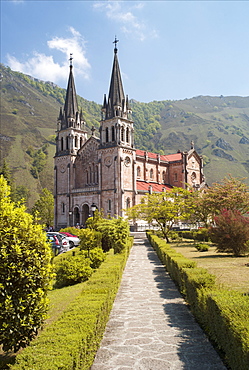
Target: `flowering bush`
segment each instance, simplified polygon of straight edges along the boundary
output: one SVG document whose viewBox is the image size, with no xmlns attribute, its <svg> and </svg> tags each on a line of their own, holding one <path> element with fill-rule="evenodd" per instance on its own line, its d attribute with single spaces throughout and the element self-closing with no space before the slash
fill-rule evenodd
<svg viewBox="0 0 249 370">
<path fill-rule="evenodd" d="M 223 209 L 219 215 L 214 218 L 215 226 L 210 228 L 210 234 L 213 242 L 217 243 L 217 251 L 222 252 L 233 253 L 234 256 L 240 256 L 248 252 L 249 252 L 249 218 L 242 215 L 240 211 L 236 210 L 231 210 Z"/>
</svg>

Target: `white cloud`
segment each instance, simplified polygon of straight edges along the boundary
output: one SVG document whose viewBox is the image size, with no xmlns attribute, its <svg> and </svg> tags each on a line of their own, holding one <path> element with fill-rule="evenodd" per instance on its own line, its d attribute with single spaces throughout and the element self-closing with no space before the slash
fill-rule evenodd
<svg viewBox="0 0 249 370">
<path fill-rule="evenodd" d="M 57 83 L 68 78 L 68 70 L 69 64 L 68 60 L 71 52 L 75 61 L 73 62 L 75 74 L 81 74 L 85 79 L 89 78 L 89 71 L 91 67 L 85 55 L 85 43 L 80 33 L 71 26 L 69 30 L 73 36 L 67 38 L 55 37 L 47 41 L 47 44 L 50 49 L 58 50 L 64 54 L 63 62 L 60 64 L 54 61 L 54 57 L 51 55 L 47 55 L 34 51 L 31 57 L 28 56 L 26 62 L 20 62 L 15 56 L 7 55 L 8 64 L 10 68 L 43 80 Z"/>
<path fill-rule="evenodd" d="M 134 14 L 134 10 L 142 10 L 145 4 L 141 2 L 137 3 L 121 1 L 116 1 L 108 0 L 94 3 L 93 7 L 97 10 L 104 12 L 109 19 L 118 23 L 121 27 L 122 32 L 133 36 L 141 41 L 143 41 L 148 38 L 153 38 L 157 37 L 157 33 L 155 29 L 151 30 L 144 21 L 140 19 Z"/>
</svg>

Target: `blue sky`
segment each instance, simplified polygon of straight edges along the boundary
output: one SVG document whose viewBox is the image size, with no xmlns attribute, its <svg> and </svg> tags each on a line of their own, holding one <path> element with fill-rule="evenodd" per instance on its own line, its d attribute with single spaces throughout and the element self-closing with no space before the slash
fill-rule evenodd
<svg viewBox="0 0 249 370">
<path fill-rule="evenodd" d="M 113 42 L 116 34 L 119 40 L 118 47 L 118 55 L 122 74 L 125 93 L 131 98 L 144 102 L 156 100 L 179 100 L 200 95 L 249 96 L 249 1 L 66 1 L 1 0 L 1 63 L 22 72 L 46 81 L 53 81 L 61 87 L 66 87 L 69 70 L 69 54 L 73 53 L 74 70 L 77 93 L 88 100 L 102 103 L 104 93 L 108 93 L 113 57 Z"/>
</svg>

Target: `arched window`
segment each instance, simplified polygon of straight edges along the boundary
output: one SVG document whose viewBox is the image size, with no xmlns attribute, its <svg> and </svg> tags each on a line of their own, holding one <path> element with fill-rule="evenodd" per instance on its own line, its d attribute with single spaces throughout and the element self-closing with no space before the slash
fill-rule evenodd
<svg viewBox="0 0 249 370">
<path fill-rule="evenodd" d="M 141 177 L 141 169 L 139 165 L 137 168 L 137 177 Z"/>
<path fill-rule="evenodd" d="M 61 205 L 62 214 L 65 214 L 65 204 L 64 201 Z"/>
<path fill-rule="evenodd" d="M 129 128 L 127 128 L 126 131 L 126 142 L 129 143 Z"/>
<path fill-rule="evenodd" d="M 82 222 L 84 226 L 86 221 L 90 215 L 89 205 L 85 204 L 84 203 L 82 210 Z"/>
<path fill-rule="evenodd" d="M 154 176 L 153 169 L 151 169 L 150 172 L 150 179 L 152 180 Z"/>
<path fill-rule="evenodd" d="M 69 138 L 67 135 L 66 140 L 66 150 L 70 149 L 69 148 Z"/>
<path fill-rule="evenodd" d="M 90 166 L 89 168 L 89 175 L 90 173 L 89 179 L 89 183 L 92 184 L 92 170 Z"/>
<path fill-rule="evenodd" d="M 78 137 L 76 135 L 74 140 L 75 142 L 75 146 L 77 149 L 78 145 Z"/>
<path fill-rule="evenodd" d="M 124 141 L 124 127 L 121 127 L 121 141 Z"/>
<path fill-rule="evenodd" d="M 112 128 L 112 142 L 115 141 L 115 129 L 113 125 Z"/>
<path fill-rule="evenodd" d="M 64 149 L 64 145 L 63 136 L 61 139 L 61 151 L 65 150 Z"/>
<path fill-rule="evenodd" d="M 106 130 L 106 142 L 109 142 L 109 131 L 107 127 Z"/>
<path fill-rule="evenodd" d="M 178 181 L 178 174 L 176 173 L 174 173 L 174 181 Z"/>
<path fill-rule="evenodd" d="M 130 202 L 131 204 L 130 199 L 131 198 L 127 198 L 126 201 L 126 209 L 130 208 Z"/>
<path fill-rule="evenodd" d="M 97 185 L 99 181 L 98 176 L 98 167 L 96 164 L 95 171 L 95 182 Z"/>
<path fill-rule="evenodd" d="M 197 177 L 195 172 L 192 172 L 191 177 L 192 182 L 194 185 L 196 181 L 196 177 Z"/>
<path fill-rule="evenodd" d="M 165 184 L 166 180 L 166 174 L 164 170 L 162 173 L 162 182 L 164 182 Z"/>
<path fill-rule="evenodd" d="M 80 141 L 80 147 L 82 147 L 83 143 L 83 138 L 81 136 Z"/>
<path fill-rule="evenodd" d="M 90 172 L 86 171 L 86 184 L 89 184 L 89 173 Z"/>
</svg>

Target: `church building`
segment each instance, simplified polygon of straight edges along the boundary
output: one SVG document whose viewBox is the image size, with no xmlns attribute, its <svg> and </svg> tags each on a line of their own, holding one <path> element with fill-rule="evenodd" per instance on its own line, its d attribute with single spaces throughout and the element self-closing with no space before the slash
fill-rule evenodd
<svg viewBox="0 0 249 370">
<path fill-rule="evenodd" d="M 95 209 L 103 210 L 105 216 L 117 217 L 125 215 L 125 209 L 140 203 L 142 197 L 147 193 L 169 191 L 173 186 L 185 188 L 187 183 L 197 191 L 204 186 L 203 164 L 202 157 L 195 151 L 193 142 L 189 151 L 166 155 L 161 155 L 134 148 L 134 127 L 132 119 L 132 113 L 129 103 L 128 96 L 124 94 L 117 53 L 116 41 L 115 39 L 114 57 L 108 97 L 104 97 L 98 138 L 93 127 L 91 137 L 87 136 L 85 124 L 81 113 L 78 108 L 73 72 L 72 59 L 70 57 L 70 71 L 64 108 L 60 110 L 57 127 L 56 148 L 56 153 L 54 157 L 54 187 L 55 209 L 55 225 L 56 229 L 68 226 L 84 225 L 88 217 L 93 215 Z"/>
</svg>

